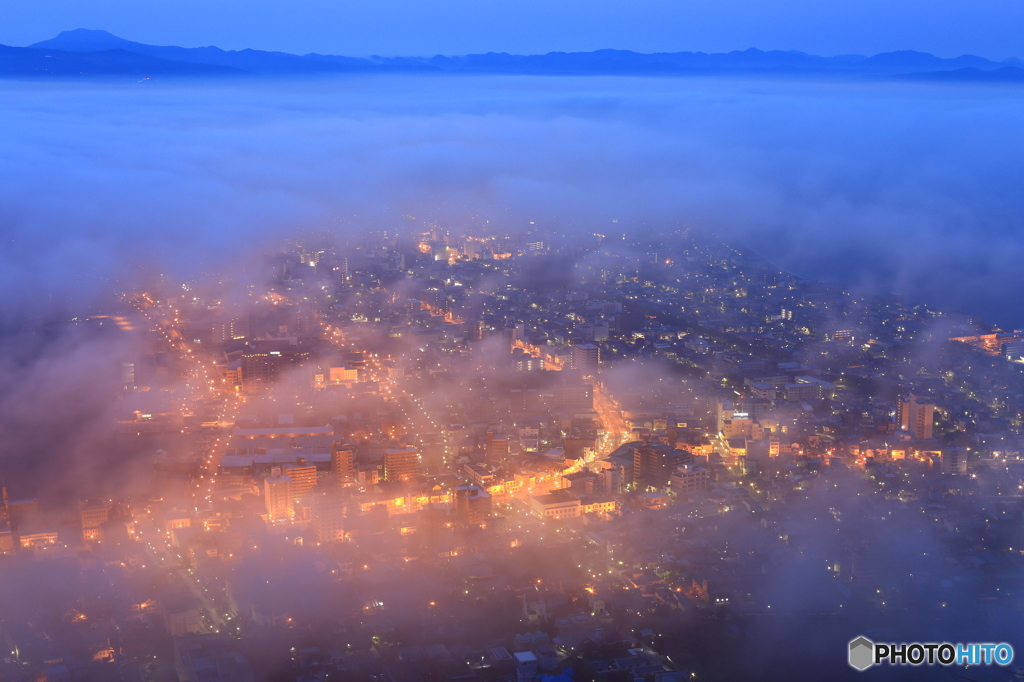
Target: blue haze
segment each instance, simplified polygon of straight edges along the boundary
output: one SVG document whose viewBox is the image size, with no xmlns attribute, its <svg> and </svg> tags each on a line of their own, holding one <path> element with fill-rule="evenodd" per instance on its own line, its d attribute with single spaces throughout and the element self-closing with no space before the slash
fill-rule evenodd
<svg viewBox="0 0 1024 682">
<path fill-rule="evenodd" d="M 294 235 L 402 227 L 434 221 L 456 225 L 485 220 L 514 228 L 535 220 L 569 229 L 607 231 L 613 227 L 692 225 L 750 245 L 780 265 L 807 276 L 838 280 L 872 291 L 899 291 L 918 301 L 971 312 L 1008 327 L 1024 326 L 1024 268 L 1022 97 L 1019 87 L 598 77 L 459 76 L 348 76 L 333 79 L 209 84 L 3 83 L 0 87 L 0 233 L 0 284 L 8 294 L 5 315 L 34 310 L 42 299 L 82 306 L 129 282 L 141 263 L 198 275 L 236 266 L 245 255 Z"/>
</svg>

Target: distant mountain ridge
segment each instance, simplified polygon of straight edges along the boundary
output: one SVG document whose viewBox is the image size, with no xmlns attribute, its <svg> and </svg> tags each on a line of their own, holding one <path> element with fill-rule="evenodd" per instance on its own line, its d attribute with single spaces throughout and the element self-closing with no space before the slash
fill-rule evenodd
<svg viewBox="0 0 1024 682">
<path fill-rule="evenodd" d="M 795 51 L 765 51 L 754 49 L 724 53 L 683 52 L 647 54 L 613 49 L 571 53 L 556 52 L 540 55 L 519 55 L 492 53 L 457 56 L 363 58 L 311 53 L 303 55 L 257 50 L 223 50 L 214 46 L 194 48 L 149 45 L 127 40 L 101 30 L 76 29 L 26 47 L 0 46 L 0 76 L 25 77 L 110 75 L 197 76 L 238 77 L 248 75 L 304 75 L 352 72 L 431 72 L 557 75 L 689 75 L 710 74 L 817 75 L 947 81 L 1024 82 L 1024 61 L 1013 59 L 997 62 L 968 54 L 950 60 L 915 51 L 897 51 L 870 56 L 850 55 L 822 57 Z"/>
<path fill-rule="evenodd" d="M 122 39 L 105 31 L 77 29 L 72 31 L 65 31 L 54 38 L 31 45 L 27 49 L 55 49 L 69 52 L 92 53 L 114 50 L 122 50 L 169 61 L 216 66 L 259 74 L 317 73 L 327 71 L 372 70 L 376 67 L 371 60 L 346 57 L 326 57 L 327 62 L 316 59 L 319 55 L 300 56 L 287 53 L 254 50 L 226 51 L 216 47 L 185 48 L 174 46 L 155 46 Z"/>
<path fill-rule="evenodd" d="M 89 53 L 14 47 L 0 45 L 0 77 L 76 77 L 98 75 L 150 77 L 155 75 L 176 76 L 232 76 L 245 75 L 245 71 L 207 64 L 170 61 L 120 49 Z"/>
</svg>

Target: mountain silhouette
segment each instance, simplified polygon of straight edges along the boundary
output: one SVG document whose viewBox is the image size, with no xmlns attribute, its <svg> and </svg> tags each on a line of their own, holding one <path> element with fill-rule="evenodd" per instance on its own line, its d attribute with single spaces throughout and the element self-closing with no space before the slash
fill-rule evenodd
<svg viewBox="0 0 1024 682">
<path fill-rule="evenodd" d="M 249 49 L 224 50 L 214 46 L 199 47 L 157 46 L 126 40 L 106 31 L 78 28 L 24 48 L 4 47 L 0 50 L 0 75 L 13 77 L 116 75 L 217 76 L 272 75 L 285 76 L 353 72 L 448 72 L 556 75 L 659 75 L 826 76 L 852 78 L 906 78 L 914 80 L 1000 82 L 1016 82 L 1024 62 L 1014 59 L 997 62 L 970 54 L 950 59 L 908 49 L 869 56 L 855 54 L 823 57 L 796 51 L 763 51 L 754 48 L 723 53 L 683 52 L 645 54 L 624 50 L 607 49 L 590 52 L 556 52 L 534 55 L 499 53 L 422 57 L 364 58 L 312 53 L 303 55 Z"/>
<path fill-rule="evenodd" d="M 138 76 L 142 77 L 163 76 L 242 76 L 247 72 L 227 67 L 200 63 L 188 63 L 162 59 L 121 49 L 114 49 L 96 52 L 76 52 L 47 49 L 0 46 L 0 77 L 72 77 L 95 76 Z"/>
<path fill-rule="evenodd" d="M 369 60 L 349 57 L 322 57 L 318 55 L 300 56 L 286 53 L 255 50 L 226 51 L 213 46 L 194 48 L 149 45 L 123 39 L 103 30 L 76 29 L 62 32 L 54 38 L 31 45 L 30 48 L 47 48 L 75 52 L 88 53 L 120 49 L 152 57 L 186 63 L 212 65 L 261 74 L 308 74 L 326 72 L 379 69 L 378 65 Z"/>
<path fill-rule="evenodd" d="M 53 49 L 65 51 L 82 52 L 92 52 L 119 49 L 131 51 L 135 48 L 144 48 L 149 46 L 136 42 L 123 39 L 103 30 L 93 30 L 81 28 L 62 32 L 56 37 L 33 44 L 28 47 L 34 48 Z"/>
</svg>

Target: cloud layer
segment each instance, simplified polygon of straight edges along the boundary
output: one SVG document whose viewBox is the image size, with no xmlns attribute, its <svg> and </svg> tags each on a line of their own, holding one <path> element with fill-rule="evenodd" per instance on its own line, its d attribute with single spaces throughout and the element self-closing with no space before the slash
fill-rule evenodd
<svg viewBox="0 0 1024 682">
<path fill-rule="evenodd" d="M 569 229 L 605 229 L 615 217 L 622 226 L 696 224 L 752 245 L 777 262 L 808 276 L 822 276 L 982 314 L 1009 327 L 1024 322 L 1024 308 L 1012 294 L 1024 281 L 1019 269 L 1021 224 L 1022 92 L 1013 88 L 815 83 L 752 83 L 739 80 L 487 77 L 356 77 L 324 81 L 192 85 L 149 83 L 91 85 L 7 83 L 0 94 L 0 114 L 3 118 L 0 199 L 2 283 L 8 294 L 6 306 L 37 306 L 41 296 L 82 301 L 116 287 L 142 264 L 213 272 L 250 250 L 303 231 L 332 231 L 408 225 L 403 215 L 452 223 L 490 219 L 509 227 L 533 220 Z"/>
</svg>

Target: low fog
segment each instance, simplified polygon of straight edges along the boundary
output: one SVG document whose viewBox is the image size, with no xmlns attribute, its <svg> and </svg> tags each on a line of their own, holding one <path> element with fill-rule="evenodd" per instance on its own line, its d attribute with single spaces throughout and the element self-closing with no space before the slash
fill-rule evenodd
<svg viewBox="0 0 1024 682">
<path fill-rule="evenodd" d="M 754 248 L 784 268 L 809 277 L 837 280 L 873 292 L 895 291 L 934 305 L 971 312 L 1010 329 L 1024 321 L 1024 305 L 1009 294 L 1024 284 L 1017 264 L 1021 256 L 1021 92 L 1009 87 L 638 78 L 424 77 L 391 76 L 314 81 L 188 84 L 151 82 L 107 84 L 7 82 L 1 94 L 0 216 L 4 317 L 35 312 L 50 304 L 84 305 L 120 286 L 143 266 L 159 266 L 184 277 L 238 265 L 247 253 L 296 234 L 401 228 L 415 221 L 460 225 L 488 220 L 513 229 L 533 221 L 567 230 L 631 229 L 637 225 L 699 227 Z"/>
</svg>

